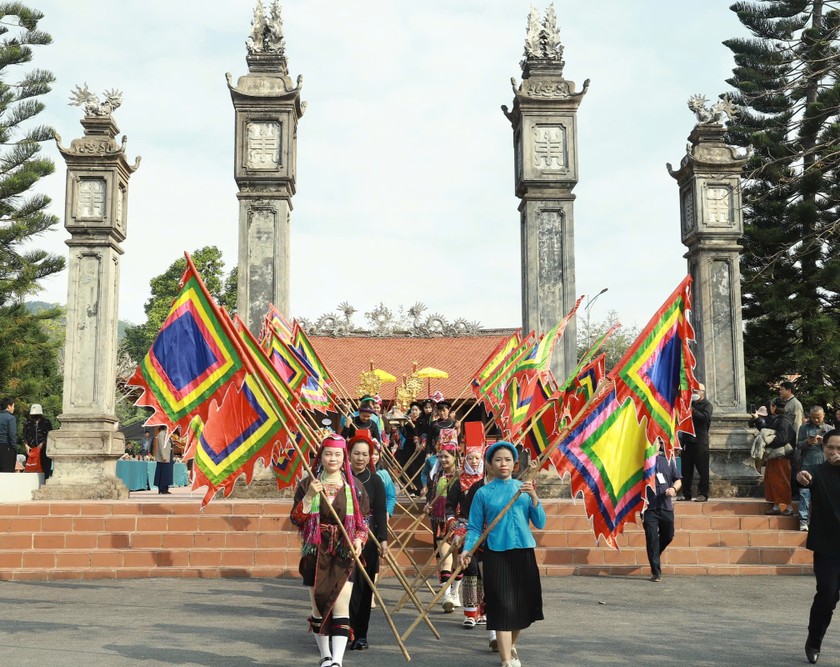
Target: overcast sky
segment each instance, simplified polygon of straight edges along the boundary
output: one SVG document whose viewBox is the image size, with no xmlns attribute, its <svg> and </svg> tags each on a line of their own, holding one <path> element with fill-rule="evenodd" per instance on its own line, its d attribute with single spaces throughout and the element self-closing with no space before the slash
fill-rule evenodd
<svg viewBox="0 0 840 667">
<path fill-rule="evenodd" d="M 514 197 L 512 131 L 499 106 L 513 103 L 509 77 L 519 78 L 529 0 L 287 0 L 282 7 L 291 77 L 303 74 L 307 110 L 299 125 L 297 189 L 292 216 L 292 314 L 313 319 L 346 300 L 357 308 L 356 323 L 381 300 L 393 310 L 420 301 L 449 319 L 479 320 L 486 328 L 521 325 L 518 198 Z M 55 42 L 37 50 L 34 65 L 51 70 L 57 79 L 41 119 L 61 133 L 64 145 L 82 134 L 80 108 L 66 105 L 72 88 L 85 82 L 96 92 L 118 87 L 125 101 L 114 117 L 128 139 L 128 159 L 144 158 L 129 187 L 128 237 L 123 246 L 120 317 L 140 323 L 150 282 L 185 251 L 212 244 L 222 249 L 229 268 L 237 262 L 238 211 L 233 171 L 233 111 L 224 73 L 246 74 L 245 49 L 254 4 L 253 0 L 43 0 L 31 4 L 46 14 L 41 24 Z M 643 325 L 687 272 L 680 241 L 677 188 L 664 163 L 679 164 L 694 120 L 685 103 L 690 94 L 701 93 L 712 99 L 726 90 L 733 60 L 721 40 L 745 34 L 727 0 L 558 0 L 555 4 L 565 52 L 565 76 L 579 85 L 588 77 L 592 84 L 578 111 L 580 178 L 575 206 L 577 292 L 591 295 L 608 288 L 591 310 L 595 321 L 614 308 L 626 325 Z M 65 166 L 54 146 L 47 146 L 57 172 L 37 185 L 53 198 L 53 212 L 63 219 Z M 47 281 L 40 299 L 65 302 L 67 272 Z M 66 255 L 66 231 L 61 227 L 38 240 L 38 245 Z"/>
</svg>

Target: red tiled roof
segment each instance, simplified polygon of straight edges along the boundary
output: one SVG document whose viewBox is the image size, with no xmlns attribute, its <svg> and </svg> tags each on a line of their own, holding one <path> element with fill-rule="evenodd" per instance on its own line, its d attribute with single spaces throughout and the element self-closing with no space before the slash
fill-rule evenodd
<svg viewBox="0 0 840 667">
<path fill-rule="evenodd" d="M 410 375 L 415 361 L 418 369 L 432 367 L 449 373 L 448 379 L 431 379 L 426 381 L 421 397 L 426 397 L 429 386 L 432 392 L 441 391 L 446 398 L 455 399 L 460 395 L 481 365 L 503 338 L 507 338 L 510 334 L 496 333 L 480 336 L 440 338 L 345 337 L 341 338 L 310 336 L 310 340 L 327 368 L 349 394 L 355 399 L 360 374 L 370 369 L 371 360 L 376 368 L 381 369 L 397 377 L 399 383 L 404 375 Z M 380 395 L 387 400 L 394 400 L 396 383 L 382 384 Z M 463 398 L 471 396 L 470 392 L 464 392 Z"/>
</svg>

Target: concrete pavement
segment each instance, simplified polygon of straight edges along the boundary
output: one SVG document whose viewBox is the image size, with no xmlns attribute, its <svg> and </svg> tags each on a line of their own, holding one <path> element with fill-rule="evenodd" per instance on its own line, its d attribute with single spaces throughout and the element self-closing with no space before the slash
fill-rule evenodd
<svg viewBox="0 0 840 667">
<path fill-rule="evenodd" d="M 244 667 L 253 665 L 316 666 L 319 660 L 312 637 L 306 633 L 307 597 L 297 579 L 150 579 L 0 583 L 0 665 L 112 667 L 187 665 Z M 518 645 L 523 666 L 531 667 L 612 665 L 751 666 L 778 667 L 807 664 L 803 651 L 808 612 L 814 589 L 813 577 L 670 577 L 657 584 L 638 577 L 560 577 L 543 579 L 545 620 L 525 631 Z M 435 613 L 432 618 L 443 638 L 436 642 L 424 625 L 419 626 L 406 642 L 416 667 L 492 667 L 499 664 L 498 655 L 488 651 L 485 629 L 462 630 L 462 613 Z M 345 667 L 388 667 L 406 664 L 394 642 L 379 610 L 374 611 L 370 636 L 371 650 L 346 653 Z M 830 628 L 819 665 L 840 665 L 840 627 Z M 400 595 L 394 579 L 388 579 L 380 589 L 392 605 Z M 394 618 L 402 632 L 415 617 L 405 609 Z"/>
</svg>

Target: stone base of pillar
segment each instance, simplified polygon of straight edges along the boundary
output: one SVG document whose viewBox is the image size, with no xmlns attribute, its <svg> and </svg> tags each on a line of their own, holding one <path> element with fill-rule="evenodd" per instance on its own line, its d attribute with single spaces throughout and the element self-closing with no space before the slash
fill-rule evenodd
<svg viewBox="0 0 840 667">
<path fill-rule="evenodd" d="M 261 461 L 257 461 L 255 465 L 253 477 L 251 483 L 246 485 L 243 477 L 238 480 L 229 498 L 234 499 L 267 499 L 290 498 L 294 495 L 294 486 L 280 491 L 278 490 L 274 475 L 272 471 L 265 468 Z"/>
<path fill-rule="evenodd" d="M 86 430 L 80 427 L 80 420 L 68 420 L 70 428 L 65 428 L 63 416 L 58 416 L 62 421 L 62 428 L 51 432 L 48 437 L 47 452 L 53 462 L 53 474 L 46 484 L 33 494 L 33 500 L 97 500 L 128 499 L 128 490 L 122 481 L 116 477 L 116 460 L 125 452 L 125 440 L 123 434 L 105 424 L 106 429 Z"/>
<path fill-rule="evenodd" d="M 758 497 L 763 496 L 762 478 L 751 462 L 750 456 L 752 443 L 757 431 L 748 427 L 749 414 L 713 416 L 710 432 L 710 493 L 712 498 L 743 497 Z"/>
</svg>

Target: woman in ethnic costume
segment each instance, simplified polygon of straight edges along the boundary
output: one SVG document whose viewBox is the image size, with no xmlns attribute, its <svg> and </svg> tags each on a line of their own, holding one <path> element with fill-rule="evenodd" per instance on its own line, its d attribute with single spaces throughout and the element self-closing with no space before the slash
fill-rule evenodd
<svg viewBox="0 0 840 667">
<path fill-rule="evenodd" d="M 500 441 L 488 447 L 485 459 L 492 469 L 494 479 L 476 492 L 471 508 L 461 564 L 466 568 L 471 561 L 468 551 L 475 546 L 485 527 L 491 523 L 520 489 L 522 493 L 488 535 L 483 560 L 483 575 L 488 629 L 496 631 L 499 652 L 503 667 L 521 667 L 516 644 L 521 630 L 528 627 L 535 621 L 543 619 L 540 577 L 534 553 L 536 543 L 530 531 L 529 522 L 539 529 L 545 528 L 546 516 L 532 481 L 522 482 L 512 477 L 518 454 L 512 442 Z"/>
<path fill-rule="evenodd" d="M 388 517 L 386 505 L 386 491 L 381 477 L 377 475 L 371 464 L 371 451 L 375 445 L 363 429 L 349 440 L 350 461 L 351 469 L 356 478 L 357 485 L 363 487 L 369 500 L 370 513 L 366 515 L 369 530 L 377 539 L 368 541 L 363 548 L 362 557 L 368 575 L 373 582 L 379 569 L 379 559 L 387 547 L 388 531 Z M 354 638 L 350 650 L 365 650 L 369 647 L 367 637 L 371 612 L 372 591 L 366 579 L 360 575 L 354 580 L 349 609 Z M 382 550 L 376 545 L 377 540 Z"/>
<path fill-rule="evenodd" d="M 469 490 L 476 484 L 483 481 L 484 471 L 482 446 L 467 448 L 464 463 L 457 479 L 450 487 L 447 495 L 446 510 L 447 531 L 452 537 L 453 545 L 457 547 L 462 543 L 465 536 L 472 496 L 468 497 Z M 480 608 L 483 604 L 483 591 L 479 574 L 478 558 L 472 560 L 463 573 L 462 598 L 464 613 L 463 627 L 469 629 L 475 627 L 482 615 Z"/>
<path fill-rule="evenodd" d="M 296 489 L 291 519 L 301 532 L 303 540 L 302 554 L 299 569 L 304 584 L 309 590 L 312 613 L 309 622 L 320 652 L 319 667 L 341 667 L 346 646 L 350 636 L 349 609 L 355 564 L 352 554 L 360 555 L 367 536 L 366 517 L 369 511 L 368 497 L 363 488 L 357 485 L 350 470 L 346 441 L 340 436 L 331 433 L 322 443 L 317 454 L 314 476 L 301 480 Z M 322 490 L 353 543 L 348 544 L 328 507 L 323 504 Z"/>
<path fill-rule="evenodd" d="M 443 442 L 440 446 L 435 466 L 432 472 L 427 491 L 427 502 L 425 510 L 429 516 L 433 534 L 433 545 L 438 555 L 439 580 L 442 586 L 451 576 L 455 548 L 445 541 L 447 535 L 446 512 L 446 500 L 450 487 L 458 478 L 458 468 L 457 461 L 458 447 L 457 442 Z M 446 591 L 442 599 L 442 607 L 445 613 L 451 613 L 460 603 L 458 596 L 461 578 Z"/>
</svg>

